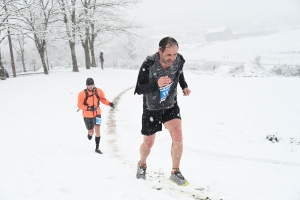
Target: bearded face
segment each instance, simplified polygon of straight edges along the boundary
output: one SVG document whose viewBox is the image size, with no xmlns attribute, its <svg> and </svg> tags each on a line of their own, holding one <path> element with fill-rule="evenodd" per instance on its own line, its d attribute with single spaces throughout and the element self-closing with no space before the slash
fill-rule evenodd
<svg viewBox="0 0 300 200">
<path fill-rule="evenodd" d="M 163 68 L 167 68 L 173 65 L 173 64 L 176 59 L 178 51 L 178 46 L 174 45 L 170 46 L 167 46 L 164 51 L 163 53 L 160 48 L 158 51 L 160 55 L 160 63 Z"/>
</svg>

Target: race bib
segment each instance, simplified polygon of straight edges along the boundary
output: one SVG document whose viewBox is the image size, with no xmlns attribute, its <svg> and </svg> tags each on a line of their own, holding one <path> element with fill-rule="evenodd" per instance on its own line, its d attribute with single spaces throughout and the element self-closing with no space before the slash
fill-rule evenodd
<svg viewBox="0 0 300 200">
<path fill-rule="evenodd" d="M 173 83 L 174 82 L 171 83 L 168 85 L 160 88 L 160 102 L 165 101 L 165 100 L 169 94 L 170 89 Z"/>
<path fill-rule="evenodd" d="M 101 125 L 102 121 L 102 119 L 98 117 L 96 117 L 96 123 L 97 125 Z"/>
</svg>

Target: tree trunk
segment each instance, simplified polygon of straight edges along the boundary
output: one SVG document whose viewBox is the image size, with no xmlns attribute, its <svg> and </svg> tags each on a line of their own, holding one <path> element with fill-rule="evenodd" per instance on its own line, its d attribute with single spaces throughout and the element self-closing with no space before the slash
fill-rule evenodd
<svg viewBox="0 0 300 200">
<path fill-rule="evenodd" d="M 20 55 L 22 63 L 23 68 L 23 72 L 27 72 L 25 65 L 25 55 L 24 51 L 25 53 L 24 46 L 24 33 L 20 38 L 18 35 L 18 42 L 20 49 Z"/>
<path fill-rule="evenodd" d="M 25 64 L 24 53 L 22 53 L 21 58 L 23 68 L 23 72 L 27 72 L 26 69 Z"/>
<path fill-rule="evenodd" d="M 13 75 L 13 77 L 16 77 L 16 73 L 14 61 L 14 58 L 12 46 L 11 37 L 9 27 L 7 30 L 8 34 L 9 48 L 10 50 L 11 64 Z"/>
<path fill-rule="evenodd" d="M 85 57 L 86 69 L 90 69 L 91 64 L 90 57 L 89 47 L 88 43 L 88 39 L 85 39 L 85 42 L 82 43 L 82 45 L 84 49 Z"/>
<path fill-rule="evenodd" d="M 45 57 L 45 52 L 46 42 L 45 40 L 41 40 L 40 42 L 38 35 L 36 34 L 34 34 L 34 41 L 39 53 L 42 63 L 43 68 L 44 70 L 44 74 L 47 75 L 48 75 L 48 73 Z"/>
<path fill-rule="evenodd" d="M 75 47 L 75 43 L 69 40 L 69 44 L 71 52 L 72 63 L 73 67 L 73 72 L 79 72 L 78 66 L 77 63 L 77 61 Z"/>
<path fill-rule="evenodd" d="M 47 46 L 45 50 L 46 56 L 46 63 L 48 71 L 50 70 L 50 68 L 48 60 L 48 55 Z"/>
<path fill-rule="evenodd" d="M 95 34 L 94 31 L 94 23 L 91 23 L 91 36 L 89 41 L 91 54 L 92 63 L 92 67 L 96 67 L 96 61 L 94 49 Z"/>
<path fill-rule="evenodd" d="M 43 68 L 44 70 L 44 74 L 47 75 L 48 75 L 47 64 L 46 66 L 45 55 L 45 50 L 46 49 L 42 48 L 38 50 L 42 63 Z"/>
<path fill-rule="evenodd" d="M 90 35 L 89 30 L 90 32 L 89 27 L 89 22 L 87 21 L 85 21 L 85 38 L 83 42 L 82 43 L 84 49 L 85 55 L 86 69 L 90 69 L 91 64 L 89 48 L 89 33 Z M 84 9 L 85 16 L 88 16 L 88 3 L 86 0 L 84 4 L 85 6 L 85 11 Z"/>
<path fill-rule="evenodd" d="M 71 30 L 70 30 L 68 25 L 69 21 L 69 19 L 67 16 L 65 2 L 64 0 L 61 1 L 62 5 L 62 8 L 61 8 L 64 12 L 64 22 L 66 26 L 66 32 L 69 38 L 69 43 L 71 54 L 72 64 L 73 72 L 79 72 L 77 61 L 76 53 L 75 48 L 76 43 L 73 41 L 77 41 L 75 40 L 76 34 L 76 21 L 75 8 L 75 4 L 76 0 L 72 0 L 71 2 L 72 6 L 72 9 L 70 13 L 71 17 L 70 19 L 71 21 Z"/>
<path fill-rule="evenodd" d="M 94 42 L 90 42 L 90 46 L 91 56 L 92 62 L 91 66 L 94 67 L 96 67 L 96 62 L 94 50 Z"/>
<path fill-rule="evenodd" d="M 10 50 L 11 64 L 13 75 L 13 77 L 16 77 L 16 73 L 14 61 L 13 50 L 10 32 L 10 27 L 8 27 L 7 30 L 8 36 L 9 48 Z M 5 6 L 4 7 L 5 13 L 9 12 L 8 11 L 6 6 L 6 2 L 5 0 L 3 1 Z M 7 24 L 9 24 L 8 21 L 8 17 L 6 20 Z"/>
</svg>

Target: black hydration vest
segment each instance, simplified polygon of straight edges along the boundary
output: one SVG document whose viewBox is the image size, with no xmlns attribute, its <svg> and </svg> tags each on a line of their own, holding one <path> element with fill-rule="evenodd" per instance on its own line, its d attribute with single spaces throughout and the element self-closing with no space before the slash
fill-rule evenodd
<svg viewBox="0 0 300 200">
<path fill-rule="evenodd" d="M 88 97 L 91 97 L 95 94 L 98 100 L 98 104 L 97 107 L 99 107 L 100 103 L 100 98 L 98 94 L 97 88 L 95 86 L 92 91 L 93 92 L 92 95 L 88 95 L 88 91 L 86 88 L 84 91 L 86 95 L 85 99 L 83 104 L 87 106 L 88 106 L 87 101 Z"/>
</svg>

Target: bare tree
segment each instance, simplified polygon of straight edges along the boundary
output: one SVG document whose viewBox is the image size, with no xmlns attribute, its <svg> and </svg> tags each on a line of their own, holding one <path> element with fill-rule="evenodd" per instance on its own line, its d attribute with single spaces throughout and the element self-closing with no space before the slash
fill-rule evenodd
<svg viewBox="0 0 300 200">
<path fill-rule="evenodd" d="M 6 20 L 8 16 L 6 14 L 4 8 L 4 4 L 5 6 L 4 2 L 0 2 L 0 45 L 4 39 L 5 39 L 6 35 L 5 33 L 3 37 L 2 34 L 1 34 L 4 29 L 4 25 L 5 25 L 7 20 Z"/>
<path fill-rule="evenodd" d="M 21 59 L 23 70 L 23 72 L 27 72 L 25 65 L 25 46 L 24 48 L 25 40 L 25 35 L 21 33 L 21 34 L 16 35 L 16 40 L 14 40 L 13 45 L 13 47 L 16 52 Z"/>
<path fill-rule="evenodd" d="M 83 10 L 80 16 L 81 16 L 81 19 L 79 21 L 81 22 L 82 26 L 80 26 L 78 30 L 82 30 L 82 34 L 79 34 L 81 40 L 81 44 L 84 50 L 85 57 L 86 69 L 90 69 L 91 64 L 89 46 L 90 27 L 90 20 L 89 13 L 90 15 L 89 9 L 90 11 L 91 0 L 81 0 Z"/>
<path fill-rule="evenodd" d="M 106 38 L 104 41 L 115 36 L 118 36 L 122 34 L 131 35 L 135 35 L 134 32 L 137 29 L 142 27 L 125 19 L 126 13 L 123 12 L 127 9 L 127 10 L 140 3 L 140 0 L 114 0 L 112 1 L 104 1 L 100 2 L 98 1 L 94 1 L 94 15 L 93 19 L 102 19 L 100 20 L 92 20 L 92 27 L 95 29 L 92 29 L 90 43 L 92 55 L 94 55 L 94 50 L 95 42 L 102 43 L 104 38 Z"/>
<path fill-rule="evenodd" d="M 7 8 L 7 4 L 10 3 L 10 0 L 9 1 L 5 2 L 7 1 L 0 1 L 0 32 L 1 34 L 3 30 L 6 30 L 6 27 L 8 19 L 9 16 L 7 10 L 6 12 Z M 5 35 L 3 37 L 0 33 L 1 38 L 0 36 L 0 45 L 5 38 L 6 38 L 7 34 L 3 34 Z"/>
<path fill-rule="evenodd" d="M 7 36 L 8 40 L 9 48 L 11 60 L 11 64 L 13 75 L 13 77 L 16 77 L 16 73 L 13 50 L 12 38 L 12 36 L 17 34 L 19 34 L 15 32 L 21 27 L 17 24 L 16 23 L 17 13 L 21 12 L 24 9 L 21 4 L 19 0 L 3 0 L 1 1 L 0 2 L 0 44 Z M 5 33 L 2 36 L 1 33 Z M 4 30 L 6 30 L 6 34 L 5 32 Z"/>
<path fill-rule="evenodd" d="M 34 41 L 41 59 L 42 64 L 44 72 L 44 74 L 48 74 L 48 70 L 46 62 L 46 49 L 48 40 L 50 39 L 49 34 L 51 32 L 49 24 L 53 23 L 58 21 L 55 14 L 58 12 L 56 2 L 55 0 L 23 0 L 24 7 L 26 7 L 26 10 L 18 13 L 19 17 L 18 19 L 24 23 L 24 29 L 29 31 L 25 34 Z"/>
<path fill-rule="evenodd" d="M 95 43 L 99 36 L 110 38 L 117 35 L 124 34 L 134 34 L 133 30 L 140 27 L 140 26 L 128 22 L 124 16 L 123 10 L 131 7 L 135 5 L 141 1 L 139 0 L 81 0 L 83 10 L 80 16 L 79 22 L 82 26 L 79 26 L 81 41 L 85 54 L 86 68 L 88 69 L 92 66 L 96 66 L 96 61 L 94 49 Z"/>
<path fill-rule="evenodd" d="M 76 44 L 76 32 L 77 26 L 76 7 L 76 0 L 57 0 L 63 13 L 62 12 L 64 22 L 66 27 L 66 30 L 67 38 L 71 52 L 72 64 L 73 68 L 73 72 L 79 72 L 77 61 L 75 48 Z"/>
<path fill-rule="evenodd" d="M 13 77 L 16 77 L 16 72 L 15 68 L 14 57 L 11 36 L 11 29 L 9 23 L 9 16 L 8 3 L 7 5 L 6 0 L 3 0 L 4 4 L 4 10 L 7 17 L 6 18 L 6 23 L 7 35 L 9 44 L 9 48 L 11 61 L 11 66 L 13 74 Z"/>
</svg>

